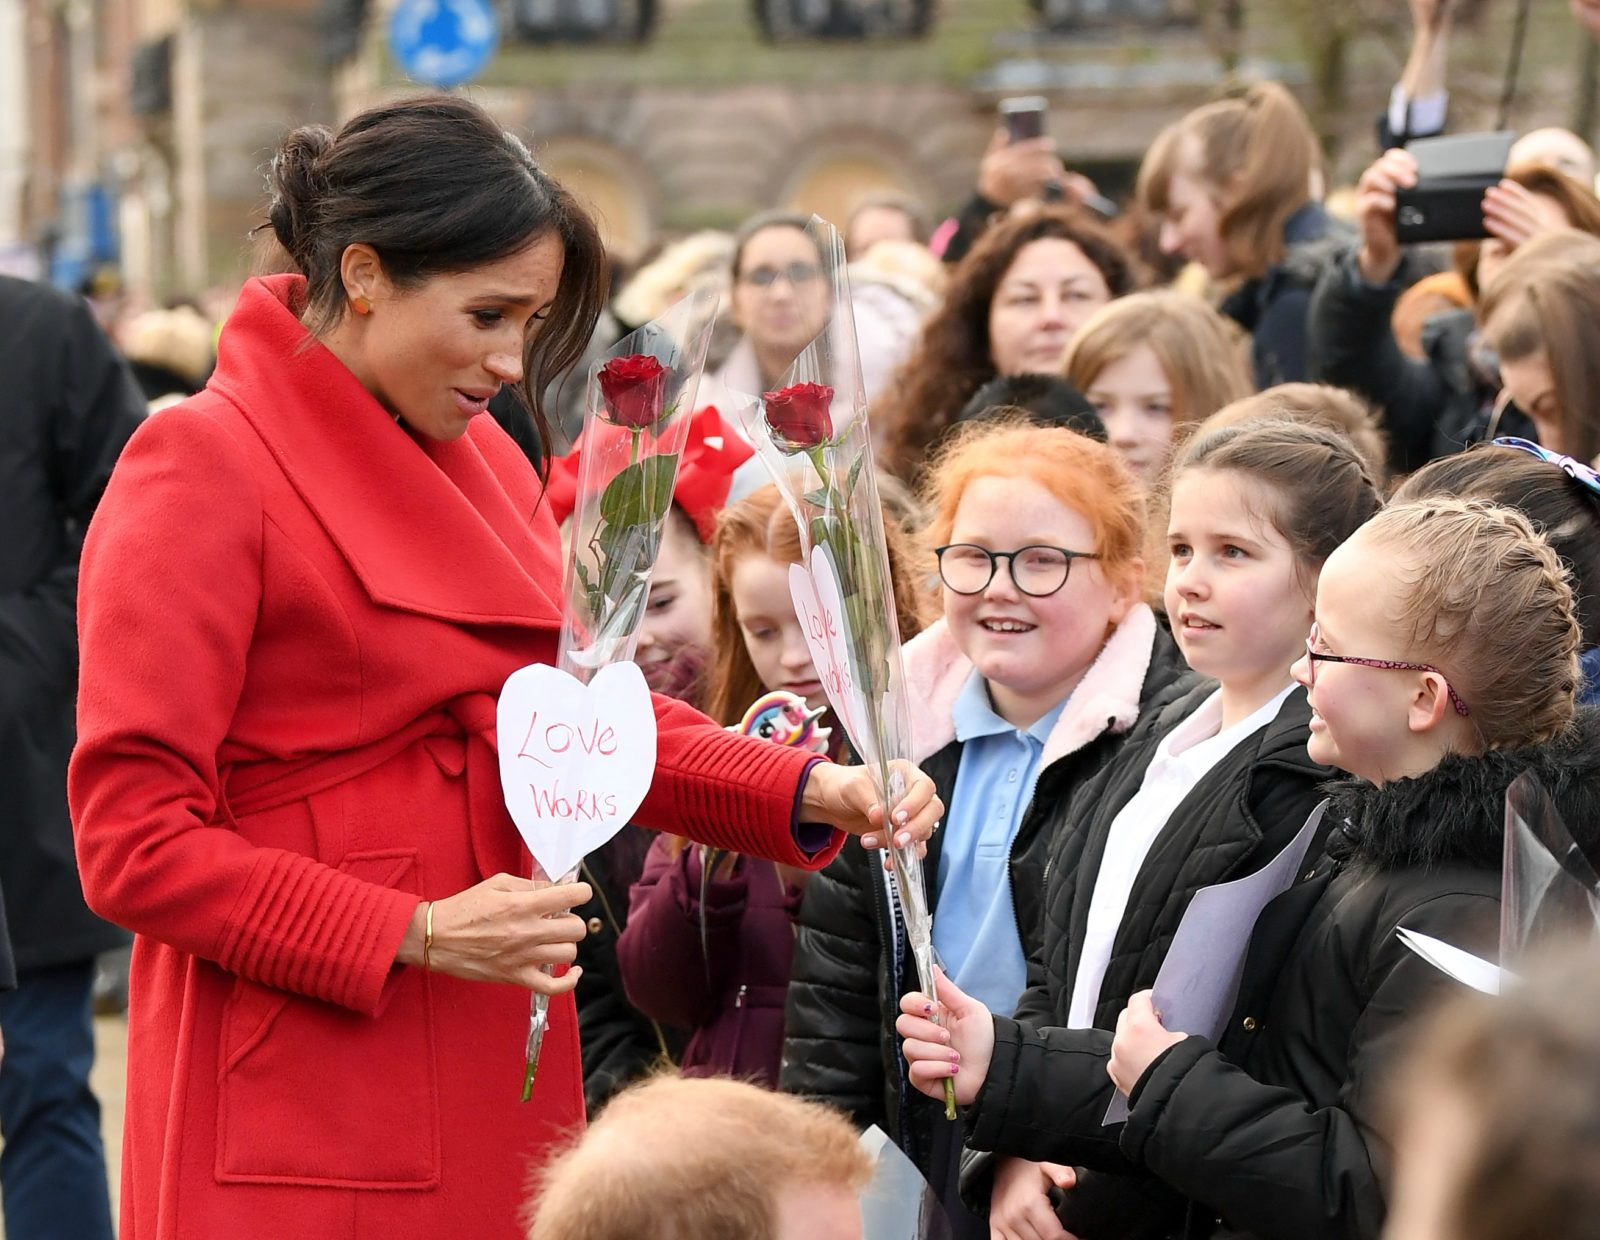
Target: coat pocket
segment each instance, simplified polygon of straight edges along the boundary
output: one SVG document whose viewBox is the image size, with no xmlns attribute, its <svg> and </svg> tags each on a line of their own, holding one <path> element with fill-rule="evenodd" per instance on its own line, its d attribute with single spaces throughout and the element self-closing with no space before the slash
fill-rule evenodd
<svg viewBox="0 0 1600 1240">
<path fill-rule="evenodd" d="M 379 1016 L 369 1017 L 323 1002 L 236 978 L 223 1011 L 219 1065 L 219 1124 L 216 1175 L 221 1183 L 267 1183 L 390 1190 L 434 1188 L 440 1176 L 440 1114 L 434 1053 L 430 978 L 419 969 L 397 970 Z M 420 891 L 417 853 L 410 849 L 348 855 L 338 868 L 365 880 L 407 892 Z"/>
</svg>

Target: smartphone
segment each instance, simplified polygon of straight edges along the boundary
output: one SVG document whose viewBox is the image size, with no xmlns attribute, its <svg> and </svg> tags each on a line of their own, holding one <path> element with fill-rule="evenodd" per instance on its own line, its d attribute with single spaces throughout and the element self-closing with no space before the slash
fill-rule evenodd
<svg viewBox="0 0 1600 1240">
<path fill-rule="evenodd" d="M 1045 137 L 1046 126 L 1047 100 L 1041 96 L 1008 97 L 1000 101 L 998 108 L 1001 121 L 1005 128 L 1011 143 Z"/>
<path fill-rule="evenodd" d="M 1456 135 L 1412 141 L 1407 148 L 1417 162 L 1418 178 L 1416 186 L 1396 194 L 1396 235 L 1401 244 L 1478 239 L 1488 236 L 1482 213 L 1482 198 L 1487 189 L 1501 180 L 1516 134 L 1510 130 Z"/>
</svg>

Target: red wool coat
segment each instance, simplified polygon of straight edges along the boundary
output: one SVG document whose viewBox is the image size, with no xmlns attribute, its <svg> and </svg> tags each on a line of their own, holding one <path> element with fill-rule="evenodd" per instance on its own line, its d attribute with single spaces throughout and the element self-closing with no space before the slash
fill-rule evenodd
<svg viewBox="0 0 1600 1240">
<path fill-rule="evenodd" d="M 121 1227 L 122 1240 L 418 1240 L 429 1237 L 512 1239 L 533 1166 L 584 1119 L 575 1016 L 570 998 L 558 999 L 532 1103 L 519 1104 L 528 993 L 395 966 L 394 957 L 419 900 L 450 896 L 497 872 L 528 873 L 529 860 L 502 805 L 493 747 L 495 693 L 516 667 L 553 658 L 561 608 L 558 536 L 526 460 L 487 416 L 455 443 L 414 440 L 300 324 L 289 308 L 304 283 L 279 276 L 248 285 L 221 340 L 219 368 L 205 393 L 146 422 L 125 452 L 92 525 L 81 565 L 79 737 L 68 783 L 85 893 L 97 912 L 135 931 Z M 815 867 L 838 847 L 807 859 L 792 840 L 791 814 L 805 754 L 723 733 L 687 707 L 658 698 L 659 768 L 639 820 L 721 846 Z"/>
</svg>

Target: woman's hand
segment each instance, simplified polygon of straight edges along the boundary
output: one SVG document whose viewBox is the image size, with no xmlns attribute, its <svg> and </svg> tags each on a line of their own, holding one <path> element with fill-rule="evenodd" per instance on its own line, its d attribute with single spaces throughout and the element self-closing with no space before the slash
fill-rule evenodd
<svg viewBox="0 0 1600 1240">
<path fill-rule="evenodd" d="M 1075 1185 L 1076 1177 L 1074 1169 L 1060 1164 L 1035 1162 L 1007 1155 L 997 1155 L 989 1214 L 991 1240 L 1077 1240 L 1063 1228 L 1049 1199 L 1050 1188 L 1069 1189 Z"/>
<path fill-rule="evenodd" d="M 584 921 L 568 911 L 593 897 L 587 882 L 547 884 L 501 873 L 458 894 L 433 902 L 433 941 L 427 957 L 430 970 L 469 980 L 507 983 L 554 996 L 574 989 L 582 969 L 571 968 L 562 977 L 551 977 L 545 966 L 571 964 L 576 958 L 576 944 L 587 935 Z M 419 905 L 397 956 L 397 963 L 422 965 L 427 905 Z"/>
<path fill-rule="evenodd" d="M 976 1097 L 984 1081 L 993 1055 L 994 1038 L 993 1017 L 984 1005 L 964 993 L 940 971 L 936 972 L 937 997 L 946 1017 L 943 1026 L 934 1021 L 934 1007 L 920 991 L 903 995 L 895 1028 L 904 1040 L 902 1050 L 910 1066 L 908 1076 L 913 1086 L 933 1098 L 943 1101 L 945 1080 L 954 1077 L 956 1102 L 968 1106 Z"/>
<path fill-rule="evenodd" d="M 1486 191 L 1482 203 L 1485 229 L 1492 236 L 1505 243 L 1508 250 L 1513 250 L 1543 232 L 1549 231 L 1554 227 L 1541 216 L 1536 195 L 1521 184 L 1506 178 Z"/>
<path fill-rule="evenodd" d="M 847 767 L 821 761 L 810 766 L 801 797 L 800 821 L 824 823 L 859 837 L 864 848 L 884 848 L 884 813 L 869 769 L 859 766 Z M 893 810 L 894 842 L 901 846 L 917 845 L 921 853 L 944 812 L 943 802 L 936 796 L 933 781 L 909 763 L 893 763 L 895 771 L 903 776 L 906 791 Z"/>
<path fill-rule="evenodd" d="M 1168 1031 L 1162 1023 L 1160 1014 L 1154 1009 L 1152 991 L 1146 990 L 1133 995 L 1118 1020 L 1107 1072 L 1122 1094 L 1130 1095 L 1140 1079 L 1154 1061 L 1169 1048 L 1188 1037 L 1186 1033 Z"/>
<path fill-rule="evenodd" d="M 1004 127 L 995 132 L 979 166 L 976 189 L 986 201 L 1004 208 L 1026 199 L 1041 197 L 1049 183 L 1063 181 L 1064 171 L 1054 139 L 1045 137 L 1012 142 Z"/>
<path fill-rule="evenodd" d="M 1363 280 L 1372 285 L 1382 285 L 1393 277 L 1401 259 L 1401 251 L 1395 228 L 1396 195 L 1399 190 L 1413 188 L 1417 182 L 1417 166 L 1414 157 L 1402 148 L 1387 151 L 1363 173 L 1358 183 L 1356 212 L 1361 241 L 1357 261 Z"/>
</svg>

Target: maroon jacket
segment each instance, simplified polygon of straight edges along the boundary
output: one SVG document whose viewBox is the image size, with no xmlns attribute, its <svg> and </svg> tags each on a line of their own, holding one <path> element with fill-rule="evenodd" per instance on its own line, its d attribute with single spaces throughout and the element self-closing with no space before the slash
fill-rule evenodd
<svg viewBox="0 0 1600 1240">
<path fill-rule="evenodd" d="M 731 877 L 711 879 L 704 891 L 704 927 L 702 921 L 701 846 L 660 836 L 652 843 L 639 881 L 632 888 L 627 925 L 617 942 L 617 956 L 629 1000 L 652 1019 L 693 1031 L 680 1063 L 687 1075 L 727 1074 L 776 1088 L 784 1038 L 784 1012 L 801 890 L 785 883 L 773 862 L 741 856 Z"/>
</svg>

